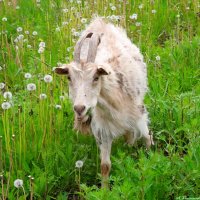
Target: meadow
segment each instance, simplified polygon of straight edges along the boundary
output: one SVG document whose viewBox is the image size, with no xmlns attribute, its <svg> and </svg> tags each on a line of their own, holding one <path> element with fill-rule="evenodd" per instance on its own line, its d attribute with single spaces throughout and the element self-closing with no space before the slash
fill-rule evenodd
<svg viewBox="0 0 200 200">
<path fill-rule="evenodd" d="M 92 0 L 0 0 L 0 128 L 0 200 L 25 199 L 57 200 L 72 199 L 107 200 L 125 200 L 200 199 L 200 37 L 200 2 L 196 0 L 191 1 L 185 0 Z M 95 15 L 103 16 L 113 23 L 124 27 L 132 41 L 140 48 L 148 67 L 148 77 L 149 89 L 145 101 L 151 122 L 150 128 L 154 136 L 155 145 L 152 149 L 147 151 L 141 143 L 134 147 L 130 147 L 124 144 L 124 139 L 120 138 L 114 142 L 112 149 L 112 167 L 110 179 L 110 190 L 100 189 L 99 151 L 93 137 L 80 134 L 73 130 L 73 112 L 71 103 L 68 97 L 67 78 L 55 75 L 54 68 L 73 59 L 73 48 L 80 35 L 80 33 Z"/>
</svg>

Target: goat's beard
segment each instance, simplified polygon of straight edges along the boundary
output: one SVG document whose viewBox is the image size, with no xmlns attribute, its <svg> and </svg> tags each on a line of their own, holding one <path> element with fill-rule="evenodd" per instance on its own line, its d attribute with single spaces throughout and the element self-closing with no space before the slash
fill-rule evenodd
<svg viewBox="0 0 200 200">
<path fill-rule="evenodd" d="M 84 134 L 91 134 L 91 129 L 90 125 L 92 117 L 91 115 L 85 115 L 82 120 L 78 120 L 78 118 L 76 114 L 75 116 L 74 125 L 74 129 Z"/>
</svg>

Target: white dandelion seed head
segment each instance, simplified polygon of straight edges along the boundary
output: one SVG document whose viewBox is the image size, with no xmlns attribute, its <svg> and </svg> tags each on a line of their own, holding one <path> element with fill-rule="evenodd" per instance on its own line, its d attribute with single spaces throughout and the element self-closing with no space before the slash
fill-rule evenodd
<svg viewBox="0 0 200 200">
<path fill-rule="evenodd" d="M 25 31 L 25 34 L 28 35 L 31 33 L 29 31 Z"/>
<path fill-rule="evenodd" d="M 140 9 L 144 8 L 143 7 L 143 4 L 141 4 L 137 7 Z"/>
<path fill-rule="evenodd" d="M 77 162 L 76 160 L 75 167 L 78 168 L 82 168 L 83 166 L 83 161 L 82 160 L 78 160 Z"/>
<path fill-rule="evenodd" d="M 141 22 L 137 22 L 134 24 L 138 27 L 141 26 Z"/>
<path fill-rule="evenodd" d="M 29 73 L 25 73 L 24 77 L 27 79 L 29 79 L 33 76 Z"/>
<path fill-rule="evenodd" d="M 42 100 L 47 98 L 47 95 L 43 93 L 39 95 L 39 98 Z"/>
<path fill-rule="evenodd" d="M 19 39 L 17 40 L 22 40 L 24 37 L 23 33 L 22 35 L 21 33 L 17 38 Z"/>
<path fill-rule="evenodd" d="M 30 49 L 33 47 L 31 45 L 27 45 L 27 48 Z"/>
<path fill-rule="evenodd" d="M 3 102 L 1 106 L 3 110 L 8 110 L 11 106 L 12 105 L 8 102 Z"/>
<path fill-rule="evenodd" d="M 137 13 L 136 15 L 135 13 L 131 15 L 130 18 L 131 19 L 137 20 Z"/>
<path fill-rule="evenodd" d="M 46 45 L 45 42 L 40 42 L 39 47 L 41 47 L 45 48 Z"/>
<path fill-rule="evenodd" d="M 54 30 L 56 30 L 56 32 L 60 32 L 60 28 L 58 27 Z"/>
<path fill-rule="evenodd" d="M 116 8 L 113 4 L 113 6 L 111 6 L 111 10 L 114 11 L 116 10 Z"/>
<path fill-rule="evenodd" d="M 87 21 L 87 19 L 86 18 L 82 18 L 81 21 L 81 23 L 85 24 Z"/>
<path fill-rule="evenodd" d="M 155 14 L 157 11 L 156 10 L 152 10 L 152 14 Z"/>
<path fill-rule="evenodd" d="M 31 83 L 27 84 L 27 89 L 28 91 L 32 91 L 36 90 L 36 85 L 34 83 Z"/>
<path fill-rule="evenodd" d="M 66 13 L 69 11 L 67 8 L 62 9 L 63 12 Z"/>
<path fill-rule="evenodd" d="M 7 20 L 6 16 L 5 18 L 4 16 L 2 19 L 3 22 L 6 22 Z"/>
<path fill-rule="evenodd" d="M 64 22 L 62 22 L 62 26 L 68 25 L 68 22 L 66 21 Z"/>
<path fill-rule="evenodd" d="M 33 31 L 32 35 L 35 36 L 39 35 L 38 34 L 37 31 Z"/>
<path fill-rule="evenodd" d="M 14 182 L 14 186 L 17 188 L 19 188 L 23 186 L 23 180 L 19 179 L 16 179 Z"/>
<path fill-rule="evenodd" d="M 190 10 L 190 7 L 186 7 L 186 10 Z"/>
<path fill-rule="evenodd" d="M 45 49 L 43 48 L 45 47 L 39 47 L 38 52 L 39 54 L 43 53 Z"/>
<path fill-rule="evenodd" d="M 61 62 L 57 62 L 57 66 L 60 67 L 63 65 Z"/>
<path fill-rule="evenodd" d="M 52 82 L 53 78 L 51 75 L 46 75 L 44 76 L 44 80 L 47 84 L 48 83 Z"/>
<path fill-rule="evenodd" d="M 79 32 L 75 32 L 77 31 L 73 32 L 73 34 L 76 38 L 77 37 L 80 35 Z"/>
<path fill-rule="evenodd" d="M 36 0 L 36 3 L 40 3 L 40 0 Z"/>
<path fill-rule="evenodd" d="M 55 108 L 59 110 L 63 107 L 62 106 L 57 104 L 56 106 L 55 104 Z"/>
<path fill-rule="evenodd" d="M 18 27 L 17 30 L 17 32 L 22 32 L 23 28 L 22 27 Z"/>
<path fill-rule="evenodd" d="M 53 66 L 52 71 L 56 71 L 54 70 L 58 67 L 54 67 Z"/>
<path fill-rule="evenodd" d="M 6 92 L 4 92 L 3 97 L 6 99 L 12 99 L 12 93 L 8 91 Z"/>
<path fill-rule="evenodd" d="M 77 4 L 81 4 L 81 1 L 79 0 L 77 0 Z"/>
<path fill-rule="evenodd" d="M 1 82 L 0 85 L 0 89 L 3 89 L 5 87 L 5 83 Z"/>
<path fill-rule="evenodd" d="M 160 56 L 156 56 L 156 60 L 159 61 L 160 61 Z"/>
<path fill-rule="evenodd" d="M 71 31 L 73 33 L 77 30 L 74 28 L 72 28 Z"/>
<path fill-rule="evenodd" d="M 63 101 L 65 98 L 62 94 L 59 98 L 61 98 L 59 99 Z"/>
</svg>

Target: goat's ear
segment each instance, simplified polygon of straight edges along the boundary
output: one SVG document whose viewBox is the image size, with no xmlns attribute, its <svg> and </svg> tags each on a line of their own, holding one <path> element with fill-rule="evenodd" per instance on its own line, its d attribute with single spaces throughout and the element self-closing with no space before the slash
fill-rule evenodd
<svg viewBox="0 0 200 200">
<path fill-rule="evenodd" d="M 60 75 L 68 75 L 69 73 L 69 69 L 68 65 L 64 65 L 61 67 L 56 67 L 54 71 L 56 71 L 54 72 Z"/>
<path fill-rule="evenodd" d="M 97 74 L 100 75 L 109 75 L 110 73 L 109 69 L 106 68 L 106 66 L 100 65 L 97 67 Z"/>
</svg>

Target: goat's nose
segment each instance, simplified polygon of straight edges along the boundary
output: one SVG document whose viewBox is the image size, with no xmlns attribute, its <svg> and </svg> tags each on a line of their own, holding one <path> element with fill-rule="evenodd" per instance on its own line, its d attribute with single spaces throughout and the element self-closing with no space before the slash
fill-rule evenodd
<svg viewBox="0 0 200 200">
<path fill-rule="evenodd" d="M 74 109 L 77 113 L 79 115 L 81 115 L 85 109 L 86 107 L 83 105 L 76 105 L 75 104 Z"/>
</svg>

